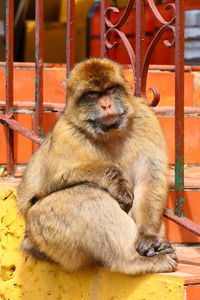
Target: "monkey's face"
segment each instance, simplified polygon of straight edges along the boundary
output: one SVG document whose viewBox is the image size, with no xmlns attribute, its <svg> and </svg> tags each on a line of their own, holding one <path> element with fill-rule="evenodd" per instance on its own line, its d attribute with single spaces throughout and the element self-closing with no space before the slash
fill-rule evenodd
<svg viewBox="0 0 200 300">
<path fill-rule="evenodd" d="M 126 126 L 129 109 L 130 88 L 127 87 L 127 84 L 123 76 L 121 68 L 115 63 L 107 59 L 91 59 L 76 66 L 70 76 L 68 86 L 68 91 L 70 95 L 67 112 L 73 111 L 76 121 L 73 117 L 73 122 L 76 122 L 76 125 L 81 128 L 88 131 L 93 134 L 105 134 L 112 131 L 118 131 Z"/>
<path fill-rule="evenodd" d="M 121 96 L 122 92 L 119 86 L 115 85 L 111 85 L 104 90 L 100 91 L 93 90 L 89 91 L 81 96 L 78 101 L 77 105 L 83 112 L 84 118 L 91 130 L 95 131 L 97 133 L 105 133 L 113 129 L 117 129 L 121 127 L 125 121 L 126 108 L 121 100 Z"/>
</svg>

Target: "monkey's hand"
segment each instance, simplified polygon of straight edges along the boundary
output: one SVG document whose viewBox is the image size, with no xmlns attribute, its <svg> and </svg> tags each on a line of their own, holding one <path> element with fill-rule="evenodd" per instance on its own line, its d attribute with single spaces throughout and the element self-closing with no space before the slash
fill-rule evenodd
<svg viewBox="0 0 200 300">
<path fill-rule="evenodd" d="M 153 256 L 161 253 L 170 254 L 174 253 L 174 250 L 172 246 L 169 241 L 157 235 L 140 235 L 137 240 L 135 244 L 136 249 L 138 253 L 142 256 Z"/>
<path fill-rule="evenodd" d="M 49 185 L 50 191 L 49 189 L 48 194 L 52 193 L 58 190 L 78 184 L 82 183 L 86 183 L 97 187 L 105 190 L 118 202 L 120 206 L 125 212 L 129 212 L 132 206 L 133 202 L 133 187 L 125 175 L 123 170 L 117 165 L 109 162 L 103 162 L 93 161 L 95 162 L 84 164 L 78 165 L 77 167 L 70 170 L 66 170 L 66 172 L 62 174 L 61 180 L 56 179 L 54 184 Z M 54 190 L 55 185 L 56 187 Z"/>
<path fill-rule="evenodd" d="M 108 190 L 112 196 L 116 199 L 122 209 L 123 210 L 128 213 L 132 206 L 134 197 L 133 192 L 133 186 L 125 176 L 123 173 L 123 169 L 122 171 L 118 166 L 110 166 L 106 171 L 106 175 L 105 177 L 109 182 Z"/>
</svg>

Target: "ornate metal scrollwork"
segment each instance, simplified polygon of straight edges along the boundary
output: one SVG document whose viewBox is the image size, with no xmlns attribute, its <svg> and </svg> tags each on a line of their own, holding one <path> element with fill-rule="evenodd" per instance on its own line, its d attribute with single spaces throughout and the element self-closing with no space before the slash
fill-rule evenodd
<svg viewBox="0 0 200 300">
<path fill-rule="evenodd" d="M 127 20 L 130 14 L 135 2 L 135 0 L 129 0 L 124 12 L 121 18 L 120 19 L 117 23 L 113 24 L 110 19 L 111 13 L 119 14 L 119 9 L 115 7 L 108 7 L 105 11 L 104 16 L 105 14 L 105 22 L 107 29 L 106 33 L 105 34 L 105 41 L 107 49 L 112 49 L 118 47 L 119 43 L 117 42 L 111 43 L 110 39 L 112 34 L 116 33 L 123 43 L 127 51 L 131 64 L 133 71 L 135 71 L 135 54 L 131 45 L 126 36 L 120 29 L 124 24 Z"/>
<path fill-rule="evenodd" d="M 156 46 L 160 40 L 165 31 L 170 31 L 173 33 L 172 40 L 164 40 L 163 42 L 166 47 L 174 47 L 175 39 L 175 25 L 174 27 L 175 19 L 175 3 L 170 3 L 166 4 L 164 8 L 167 10 L 172 8 L 174 11 L 172 18 L 168 21 L 164 19 L 164 18 L 157 8 L 153 0 L 142 0 L 144 3 L 148 4 L 151 11 L 155 18 L 161 25 L 161 26 L 153 38 L 143 58 L 141 72 L 140 77 L 141 83 L 140 92 L 142 96 L 146 97 L 146 90 L 147 76 L 151 57 Z M 112 23 L 111 18 L 111 13 L 119 14 L 119 9 L 115 7 L 109 7 L 105 10 L 104 15 L 106 27 L 105 38 L 105 43 L 108 50 L 118 47 L 119 42 L 111 42 L 111 37 L 114 32 L 121 40 L 125 47 L 130 60 L 131 66 L 135 75 L 135 54 L 133 49 L 128 39 L 125 34 L 121 29 L 122 25 L 126 22 L 136 2 L 141 0 L 129 0 L 123 14 L 119 20 L 114 24 Z M 160 98 L 160 94 L 156 87 L 149 88 L 152 92 L 154 97 L 152 102 L 151 102 L 150 106 L 156 106 L 159 102 Z M 143 17 L 141 16 L 136 16 L 136 19 Z M 138 30 L 137 25 L 135 30 Z M 135 46 L 138 47 L 138 45 Z"/>
<path fill-rule="evenodd" d="M 105 35 L 106 39 L 106 45 L 107 49 L 112 49 L 118 47 L 119 43 L 117 42 L 112 43 L 110 42 L 110 38 L 112 33 L 116 33 L 121 39 L 123 42 L 129 56 L 131 64 L 134 73 L 135 69 L 135 54 L 132 47 L 125 34 L 121 31 L 115 28 L 110 28 L 106 33 Z"/>
</svg>

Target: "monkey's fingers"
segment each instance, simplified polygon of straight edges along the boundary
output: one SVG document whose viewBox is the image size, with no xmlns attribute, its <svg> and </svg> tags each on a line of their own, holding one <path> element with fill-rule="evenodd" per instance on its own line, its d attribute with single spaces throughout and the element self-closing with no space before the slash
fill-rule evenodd
<svg viewBox="0 0 200 300">
<path fill-rule="evenodd" d="M 121 208 L 127 213 L 129 212 L 133 204 L 133 200 L 134 198 L 132 186 L 130 185 L 128 181 L 124 180 L 124 183 L 120 186 L 119 191 L 118 201 Z"/>
<path fill-rule="evenodd" d="M 156 253 L 154 248 L 152 247 L 149 249 L 148 250 L 146 254 L 146 256 L 150 257 L 155 255 Z"/>
<path fill-rule="evenodd" d="M 140 238 L 136 245 L 136 249 L 138 253 L 142 256 L 147 256 L 148 250 L 150 255 L 151 256 L 155 255 L 155 250 L 153 246 L 153 244 L 155 240 L 152 236 L 144 236 Z"/>
<path fill-rule="evenodd" d="M 172 246 L 168 241 L 163 239 L 160 244 L 159 247 L 156 247 L 158 245 L 155 245 L 155 247 L 156 253 L 164 253 L 168 254 L 175 253 L 175 252 Z"/>
<path fill-rule="evenodd" d="M 118 201 L 119 205 L 123 211 L 125 211 L 127 214 L 129 212 L 132 206 L 132 203 L 126 203 L 125 201 L 123 202 L 122 203 L 120 198 Z"/>
<path fill-rule="evenodd" d="M 124 195 L 126 196 L 120 197 L 118 198 L 118 202 L 120 206 L 122 209 L 123 210 L 127 213 L 129 212 L 132 206 L 133 202 L 132 196 L 131 198 L 129 195 Z"/>
<path fill-rule="evenodd" d="M 174 253 L 174 249 L 171 247 L 165 248 L 159 251 L 154 249 L 155 248 L 151 247 L 146 254 L 146 256 L 150 257 L 155 255 L 158 254 L 162 253 L 165 254 L 172 254 Z"/>
<path fill-rule="evenodd" d="M 143 256 L 153 256 L 160 253 L 165 253 L 167 254 L 174 253 L 174 250 L 171 245 L 167 240 L 163 238 L 158 238 L 160 237 L 152 235 L 150 236 L 142 236 L 138 242 L 136 249 L 139 254 Z"/>
<path fill-rule="evenodd" d="M 105 172 L 105 177 L 107 181 L 108 179 L 109 185 L 107 188 L 110 193 L 117 201 L 122 209 L 123 210 L 128 213 L 132 207 L 134 195 L 133 194 L 133 186 L 126 177 L 123 170 L 118 166 L 116 165 L 111 165 Z"/>
</svg>

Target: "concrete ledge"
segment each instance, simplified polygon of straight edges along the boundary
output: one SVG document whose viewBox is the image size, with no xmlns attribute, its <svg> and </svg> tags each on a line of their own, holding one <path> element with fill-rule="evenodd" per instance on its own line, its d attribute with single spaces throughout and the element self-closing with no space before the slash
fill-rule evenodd
<svg viewBox="0 0 200 300">
<path fill-rule="evenodd" d="M 89 300 L 156 300 L 160 299 L 165 300 L 184 300 L 184 280 L 181 278 L 163 274 L 151 274 L 139 276 L 128 276 L 116 273 L 112 273 L 102 268 L 84 270 L 80 272 L 70 273 L 65 272 L 59 265 L 39 261 L 24 255 L 19 252 L 19 247 L 23 236 L 24 228 L 24 221 L 17 211 L 16 206 L 16 193 L 14 188 L 9 186 L 0 186 L 0 282 L 0 299 L 7 300 L 45 300 L 49 299 L 56 300 L 77 300 L 82 299 Z"/>
</svg>

